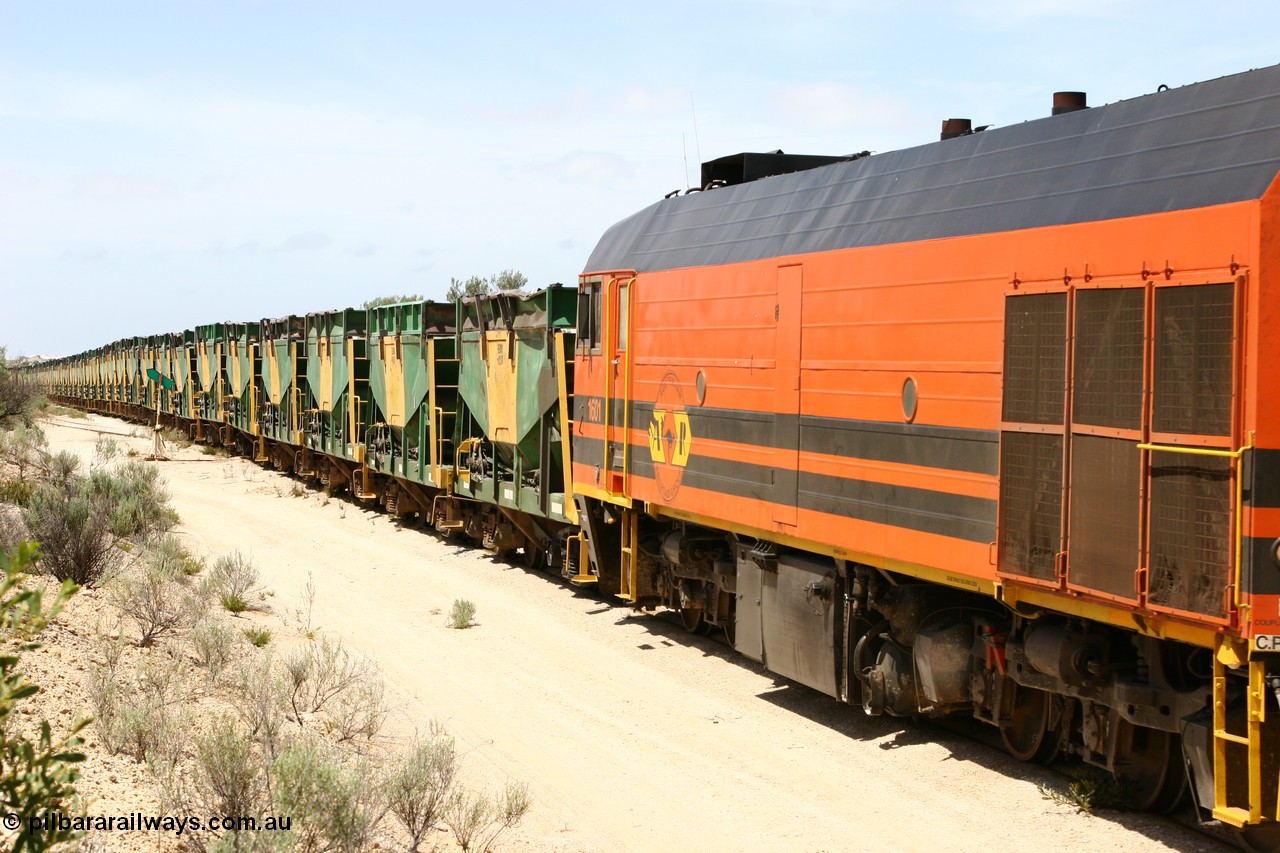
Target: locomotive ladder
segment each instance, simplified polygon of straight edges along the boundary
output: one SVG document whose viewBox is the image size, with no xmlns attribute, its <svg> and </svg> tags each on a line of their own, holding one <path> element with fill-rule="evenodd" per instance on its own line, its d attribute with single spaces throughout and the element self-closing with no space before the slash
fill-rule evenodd
<svg viewBox="0 0 1280 853">
<path fill-rule="evenodd" d="M 1213 670 L 1213 729 L 1212 733 L 1214 792 L 1213 817 L 1236 827 L 1259 823 L 1262 812 L 1262 727 L 1265 720 L 1265 664 L 1258 660 L 1249 660 L 1247 641 L 1238 640 L 1220 632 L 1215 639 Z M 1232 568 L 1231 599 L 1226 603 L 1229 609 L 1238 613 L 1248 606 L 1242 604 L 1240 596 L 1240 575 L 1242 563 L 1244 479 L 1240 470 L 1240 463 L 1245 453 L 1254 447 L 1254 433 L 1249 431 L 1245 445 L 1235 451 L 1139 443 L 1138 449 L 1230 458 L 1234 469 L 1234 557 Z M 1247 664 L 1248 682 L 1245 735 L 1229 731 L 1227 670 Z M 1246 749 L 1247 799 L 1245 806 L 1231 805 L 1230 798 L 1229 772 L 1231 767 L 1229 751 L 1232 744 Z"/>
<path fill-rule="evenodd" d="M 638 535 L 638 513 L 630 509 L 622 510 L 621 529 L 621 543 L 620 554 L 621 558 L 620 587 L 617 597 L 633 603 L 638 599 L 637 586 L 637 568 L 636 551 Z"/>
<path fill-rule="evenodd" d="M 1262 779 L 1261 744 L 1262 726 L 1265 721 L 1265 669 L 1262 661 L 1249 660 L 1249 684 L 1247 698 L 1247 726 L 1245 736 L 1228 731 L 1227 708 L 1227 666 L 1238 661 L 1237 650 L 1231 638 L 1219 634 L 1216 641 L 1213 684 L 1213 750 L 1215 803 L 1213 811 L 1214 818 L 1238 827 L 1258 822 L 1261 817 Z M 1248 797 L 1246 807 L 1229 805 L 1228 750 L 1231 744 L 1244 746 L 1247 750 Z"/>
</svg>

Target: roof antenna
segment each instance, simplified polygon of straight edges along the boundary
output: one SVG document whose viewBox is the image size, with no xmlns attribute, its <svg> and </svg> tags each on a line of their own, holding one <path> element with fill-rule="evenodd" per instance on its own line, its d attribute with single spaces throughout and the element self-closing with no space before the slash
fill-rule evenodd
<svg viewBox="0 0 1280 853">
<path fill-rule="evenodd" d="M 693 125 L 695 136 L 695 149 L 698 163 L 703 163 L 700 151 L 700 142 L 698 132 L 696 117 L 696 107 L 694 101 L 694 97 L 692 89 L 690 93 L 691 110 L 693 118 Z"/>
<path fill-rule="evenodd" d="M 685 186 L 689 187 L 689 173 L 687 151 L 687 141 L 686 134 L 682 131 L 682 150 L 684 159 L 685 177 L 686 177 Z"/>
</svg>

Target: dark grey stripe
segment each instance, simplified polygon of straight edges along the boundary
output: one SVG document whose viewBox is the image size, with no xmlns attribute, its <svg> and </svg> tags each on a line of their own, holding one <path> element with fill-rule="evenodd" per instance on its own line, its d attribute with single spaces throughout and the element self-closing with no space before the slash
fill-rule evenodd
<svg viewBox="0 0 1280 853">
<path fill-rule="evenodd" d="M 998 431 L 897 423 L 857 421 L 827 418 L 803 417 L 800 424 L 802 449 L 845 457 L 910 464 L 919 466 L 984 474 L 995 476 L 998 472 Z"/>
<path fill-rule="evenodd" d="M 954 427 L 787 415 L 753 411 L 692 407 L 686 409 L 695 443 L 701 438 L 764 448 L 791 450 L 799 449 L 848 458 L 888 462 L 995 476 L 998 472 L 998 432 Z M 631 427 L 643 431 L 651 419 L 655 404 L 646 401 L 632 404 Z M 575 409 L 586 413 L 588 400 L 599 398 L 575 397 Z M 620 423 L 622 411 L 616 399 L 611 413 L 612 423 Z"/>
<path fill-rule="evenodd" d="M 996 501 L 937 491 L 803 472 L 798 473 L 798 506 L 803 509 L 982 543 L 994 542 L 996 526 Z M 682 485 L 702 490 L 783 505 L 796 505 L 795 487 L 777 477 L 777 469 L 694 454 L 682 475 Z M 632 472 L 636 477 L 653 478 L 654 466 L 645 449 L 632 447 Z"/>
<path fill-rule="evenodd" d="M 801 472 L 800 485 L 800 508 L 981 543 L 995 542 L 997 501 L 930 490 Z"/>
</svg>

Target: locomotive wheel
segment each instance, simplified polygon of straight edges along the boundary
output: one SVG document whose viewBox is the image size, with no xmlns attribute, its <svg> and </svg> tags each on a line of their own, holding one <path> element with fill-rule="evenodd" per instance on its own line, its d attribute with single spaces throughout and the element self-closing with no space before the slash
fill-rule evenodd
<svg viewBox="0 0 1280 853">
<path fill-rule="evenodd" d="M 702 608 L 683 608 L 679 610 L 681 622 L 686 631 L 693 633 L 704 633 L 706 625 L 704 616 L 704 612 Z"/>
<path fill-rule="evenodd" d="M 1129 724 L 1122 721 L 1120 725 L 1129 727 L 1127 755 L 1117 758 L 1115 774 L 1128 798 L 1132 800 L 1133 808 L 1167 813 L 1178 806 L 1187 789 L 1186 775 L 1181 760 L 1181 749 L 1175 736 L 1168 732 Z"/>
<path fill-rule="evenodd" d="M 1058 752 L 1058 739 L 1056 731 L 1050 729 L 1052 698 L 1048 692 L 1019 685 L 1010 680 L 1005 683 L 1007 716 L 1009 720 L 1000 726 L 1000 736 L 1007 750 L 1012 756 L 1021 761 L 1051 762 Z"/>
</svg>

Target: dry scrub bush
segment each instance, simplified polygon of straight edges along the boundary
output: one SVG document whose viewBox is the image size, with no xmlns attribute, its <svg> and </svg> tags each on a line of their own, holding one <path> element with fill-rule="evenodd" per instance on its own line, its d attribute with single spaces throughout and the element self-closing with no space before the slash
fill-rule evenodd
<svg viewBox="0 0 1280 853">
<path fill-rule="evenodd" d="M 307 646 L 290 656 L 285 665 L 287 683 L 290 693 L 290 701 L 295 719 L 301 726 L 304 714 L 317 712 L 335 697 L 356 685 L 376 676 L 376 667 L 365 659 L 351 654 L 339 639 L 335 645 L 326 638 Z"/>
<path fill-rule="evenodd" d="M 183 703 L 188 694 L 184 660 L 176 655 L 163 655 L 147 659 L 139 667 L 135 678 L 124 681 L 117 662 L 110 659 L 114 643 L 109 637 L 99 640 L 99 647 L 106 652 L 107 659 L 91 663 L 89 675 L 90 700 L 103 745 L 112 754 L 124 752 L 140 762 L 146 761 L 154 766 L 172 767 L 181 757 L 190 726 L 189 714 Z"/>
<path fill-rule="evenodd" d="M 11 430 L 0 430 L 0 460 L 17 470 L 17 483 L 28 483 L 30 478 L 38 478 L 47 468 L 49 456 L 46 450 L 47 442 L 43 432 L 36 426 L 21 425 Z"/>
<path fill-rule="evenodd" d="M 251 559 L 237 551 L 217 557 L 206 581 L 209 592 L 228 610 L 237 614 L 247 609 L 249 595 L 258 583 L 258 572 Z"/>
<path fill-rule="evenodd" d="M 231 816 L 264 814 L 268 798 L 268 778 L 253 742 L 230 718 L 218 718 L 209 731 L 195 738 L 195 760 L 190 776 L 179 795 L 187 811 L 197 814 Z M 252 838 L 246 836 L 241 844 L 237 833 L 230 832 L 218 840 L 202 835 L 193 836 L 192 841 L 208 848 L 216 845 L 222 849 L 246 849 Z"/>
<path fill-rule="evenodd" d="M 177 522 L 177 515 L 167 504 L 168 496 L 160 482 L 157 469 L 136 463 L 128 463 L 113 471 L 93 470 L 87 477 L 78 473 L 78 463 L 73 456 L 63 453 L 53 457 L 43 454 L 46 461 L 41 472 L 43 479 L 32 491 L 24 511 L 24 519 L 33 536 L 42 543 L 41 569 L 62 581 L 69 579 L 81 585 L 93 585 L 112 572 L 122 559 L 119 545 L 146 542 L 165 532 Z"/>
<path fill-rule="evenodd" d="M 185 576 L 181 574 L 178 566 L 162 556 L 149 558 L 140 576 L 123 576 L 116 579 L 110 587 L 111 602 L 129 619 L 134 622 L 139 632 L 138 647 L 147 647 L 160 637 L 193 621 L 194 610 L 197 603 L 184 584 Z"/>
<path fill-rule="evenodd" d="M 275 813 L 291 816 L 293 848 L 300 853 L 320 853 L 324 851 L 359 851 L 366 847 L 385 810 L 370 779 L 373 775 L 366 766 L 347 767 L 343 764 L 338 755 L 312 742 L 298 741 L 286 748 L 270 769 Z"/>
<path fill-rule="evenodd" d="M 288 704 L 288 694 L 284 683 L 275 671 L 269 654 L 262 661 L 257 668 L 240 672 L 232 687 L 231 700 L 236 709 L 237 715 L 247 730 L 248 736 L 257 740 L 268 755 L 275 756 L 280 748 L 285 709 Z"/>
<path fill-rule="evenodd" d="M 336 695 L 326 713 L 329 730 L 338 736 L 339 741 L 348 741 L 360 736 L 370 741 L 381 730 L 389 711 L 385 699 L 385 686 L 381 676 L 372 676 L 365 681 Z"/>
<path fill-rule="evenodd" d="M 473 847 L 480 853 L 488 853 L 502 833 L 514 826 L 524 817 L 532 803 L 526 784 L 508 781 L 502 790 L 491 798 L 480 793 L 461 790 L 454 791 L 444 809 L 444 820 L 454 832 L 454 836 L 464 853 L 468 853 Z"/>
<path fill-rule="evenodd" d="M 473 624 L 476 611 L 475 603 L 465 599 L 455 599 L 451 612 L 449 626 L 458 629 L 464 629 L 469 627 Z"/>
<path fill-rule="evenodd" d="M 109 466 L 119 454 L 121 448 L 114 438 L 101 434 L 95 442 L 94 455 L 89 467 L 94 470 Z"/>
<path fill-rule="evenodd" d="M 429 740 L 415 742 L 411 751 L 393 768 L 387 785 L 390 811 L 403 824 L 411 839 L 411 851 L 417 851 L 422 840 L 438 822 L 452 794 L 457 770 L 457 757 L 454 738 L 445 736 L 438 727 L 434 727 Z"/>
<path fill-rule="evenodd" d="M 81 586 L 94 585 L 118 565 L 121 557 L 111 530 L 111 506 L 80 489 L 67 493 L 48 484 L 40 484 L 33 491 L 25 509 L 24 518 L 33 538 L 42 543 L 41 569 L 59 580 L 70 580 Z"/>
<path fill-rule="evenodd" d="M 187 715 L 163 702 L 153 695 L 144 694 L 119 705 L 110 728 L 112 752 L 124 752 L 140 763 L 145 761 L 162 766 L 173 766 L 182 756 L 184 742 L 190 732 L 190 720 Z"/>
<path fill-rule="evenodd" d="M 206 618 L 195 624 L 188 638 L 196 663 L 207 671 L 211 683 L 216 683 L 228 664 L 236 638 L 234 630 L 213 618 Z"/>
<path fill-rule="evenodd" d="M 481 829 L 487 825 L 492 813 L 492 802 L 482 794 L 466 790 L 455 790 L 445 805 L 443 816 L 444 820 L 453 832 L 457 842 L 464 852 L 470 851 L 473 844 L 477 841 Z"/>
<path fill-rule="evenodd" d="M 20 543 L 30 539 L 30 533 L 24 520 L 21 509 L 16 506 L 3 502 L 3 496 L 0 496 L 0 550 L 10 550 L 14 548 Z"/>
</svg>

